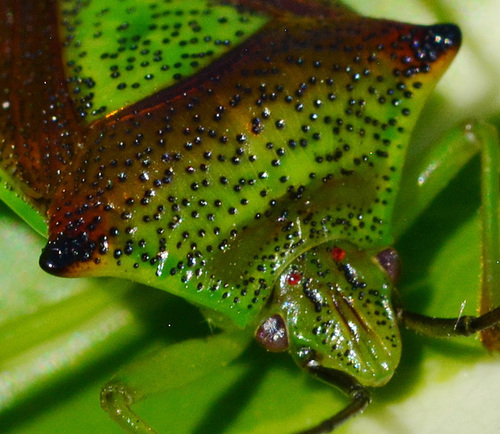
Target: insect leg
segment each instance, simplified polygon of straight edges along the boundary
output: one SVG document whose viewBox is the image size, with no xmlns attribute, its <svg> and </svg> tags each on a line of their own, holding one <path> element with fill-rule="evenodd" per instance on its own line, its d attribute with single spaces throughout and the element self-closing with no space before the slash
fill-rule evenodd
<svg viewBox="0 0 500 434">
<path fill-rule="evenodd" d="M 481 195 L 482 205 L 481 209 L 482 231 L 482 287 L 480 312 L 484 317 L 491 308 L 500 306 L 500 247 L 499 224 L 499 171 L 500 163 L 498 133 L 496 129 L 489 125 L 484 125 L 478 137 L 483 140 L 483 150 L 481 156 L 482 173 L 481 180 Z M 500 351 L 500 327 L 497 313 L 497 326 L 486 328 L 481 334 L 481 338 L 487 349 Z"/>
<path fill-rule="evenodd" d="M 500 306 L 478 317 L 472 316 L 462 316 L 458 318 L 435 318 L 415 313 L 401 309 L 398 313 L 400 320 L 406 327 L 419 333 L 433 337 L 440 337 L 449 338 L 461 336 L 469 336 L 493 327 L 498 327 L 500 324 Z"/>
<path fill-rule="evenodd" d="M 131 405 L 155 393 L 183 386 L 199 379 L 217 369 L 224 367 L 240 355 L 246 347 L 250 337 L 246 331 L 238 331 L 223 333 L 204 339 L 193 339 L 173 345 L 141 359 L 123 369 L 104 387 L 101 393 L 101 406 L 110 416 L 117 423 L 125 430 L 143 434 L 156 432 L 133 411 Z M 189 363 L 190 369 L 186 371 L 186 363 Z"/>
<path fill-rule="evenodd" d="M 317 365 L 312 365 L 305 368 L 316 377 L 321 380 L 342 390 L 351 400 L 350 404 L 341 411 L 312 428 L 301 432 L 300 434 L 314 434 L 329 433 L 352 417 L 363 412 L 371 401 L 371 396 L 369 390 L 363 386 L 355 379 L 351 376 L 341 371 L 327 368 Z"/>
<path fill-rule="evenodd" d="M 396 237 L 403 233 L 431 202 L 458 173 L 472 157 L 479 153 L 481 157 L 481 211 L 482 233 L 481 239 L 482 273 L 481 299 L 479 313 L 485 315 L 500 305 L 500 247 L 499 224 L 499 159 L 499 143 L 496 128 L 484 122 L 469 122 L 454 128 L 437 143 L 428 149 L 427 153 L 420 158 L 418 163 L 407 164 L 403 178 L 402 194 L 398 199 L 394 223 Z M 484 344 L 488 349 L 500 351 L 500 326 L 492 324 L 482 328 L 481 337 Z"/>
</svg>

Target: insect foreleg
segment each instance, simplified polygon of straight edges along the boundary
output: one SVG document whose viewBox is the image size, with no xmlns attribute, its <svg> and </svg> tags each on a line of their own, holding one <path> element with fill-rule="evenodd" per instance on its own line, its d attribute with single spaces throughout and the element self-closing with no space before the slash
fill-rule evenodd
<svg viewBox="0 0 500 434">
<path fill-rule="evenodd" d="M 437 143 L 428 148 L 427 152 L 416 162 L 412 161 L 405 169 L 401 194 L 394 219 L 396 237 L 407 228 L 458 173 L 476 154 L 480 153 L 481 163 L 481 219 L 482 227 L 481 241 L 482 271 L 481 298 L 479 311 L 480 315 L 476 323 L 484 322 L 483 318 L 498 317 L 497 308 L 500 304 L 500 248 L 499 225 L 499 143 L 496 128 L 484 122 L 469 122 L 454 128 Z M 500 350 L 500 327 L 494 324 L 499 321 L 492 320 L 489 324 L 477 329 L 482 330 L 481 337 L 485 346 L 491 350 Z M 404 321 L 408 326 L 415 321 L 404 315 Z M 419 322 L 427 322 L 420 318 Z"/>
<path fill-rule="evenodd" d="M 318 365 L 312 364 L 305 368 L 313 375 L 319 379 L 342 390 L 350 398 L 351 402 L 342 410 L 331 417 L 323 421 L 318 425 L 308 430 L 302 431 L 299 434 L 314 434 L 329 433 L 352 417 L 363 412 L 371 401 L 371 396 L 369 390 L 362 385 L 355 379 L 351 376 L 341 371 L 327 368 Z"/>
<path fill-rule="evenodd" d="M 101 393 L 101 405 L 113 420 L 127 431 L 143 434 L 156 432 L 132 410 L 131 405 L 155 393 L 180 387 L 198 380 L 216 370 L 225 366 L 238 357 L 247 346 L 250 335 L 245 331 L 238 330 L 230 332 L 222 333 L 203 339 L 192 339 L 163 349 L 154 354 L 142 358 L 117 373 L 114 377 L 103 389 Z M 190 369 L 186 371 L 185 364 L 189 363 Z"/>
</svg>

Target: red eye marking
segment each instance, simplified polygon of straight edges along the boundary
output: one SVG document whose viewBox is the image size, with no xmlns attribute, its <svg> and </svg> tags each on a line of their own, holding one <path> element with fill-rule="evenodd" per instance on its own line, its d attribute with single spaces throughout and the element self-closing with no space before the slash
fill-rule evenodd
<svg viewBox="0 0 500 434">
<path fill-rule="evenodd" d="M 336 247 L 334 248 L 333 248 L 331 252 L 331 256 L 333 259 L 333 260 L 337 262 L 341 262 L 345 257 L 346 252 L 342 248 Z"/>
<path fill-rule="evenodd" d="M 287 284 L 292 285 L 296 285 L 300 282 L 302 277 L 300 273 L 292 272 L 294 273 L 290 273 L 287 277 Z"/>
</svg>

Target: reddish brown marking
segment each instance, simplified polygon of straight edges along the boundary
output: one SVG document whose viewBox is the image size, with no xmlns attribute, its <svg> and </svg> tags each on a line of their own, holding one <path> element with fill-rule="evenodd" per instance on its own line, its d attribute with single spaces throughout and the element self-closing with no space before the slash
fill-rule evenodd
<svg viewBox="0 0 500 434">
<path fill-rule="evenodd" d="M 293 286 L 298 284 L 299 283 L 300 283 L 302 277 L 300 273 L 292 272 L 294 273 L 290 273 L 287 277 L 287 284 L 291 285 Z"/>
<path fill-rule="evenodd" d="M 236 4 L 259 11 L 263 11 L 278 16 L 288 13 L 300 16 L 307 16 L 321 18 L 337 19 L 337 18 L 357 15 L 345 6 L 338 3 L 328 3 L 315 0 L 269 0 L 265 1 L 259 0 L 233 0 Z"/>
<path fill-rule="evenodd" d="M 333 250 L 332 248 L 331 255 L 332 259 L 336 262 L 340 262 L 345 258 L 346 252 L 342 248 L 336 247 Z"/>
<path fill-rule="evenodd" d="M 79 124 L 67 89 L 61 54 L 61 46 L 58 29 L 57 1 L 7 0 L 0 2 L 0 66 L 2 73 L 0 77 L 0 89 L 7 92 L 2 95 L 3 112 L 0 118 L 0 163 L 4 169 L 14 177 L 20 179 L 22 187 L 28 196 L 44 211 L 60 181 L 61 175 L 72 161 L 76 144 L 81 141 Z"/>
</svg>

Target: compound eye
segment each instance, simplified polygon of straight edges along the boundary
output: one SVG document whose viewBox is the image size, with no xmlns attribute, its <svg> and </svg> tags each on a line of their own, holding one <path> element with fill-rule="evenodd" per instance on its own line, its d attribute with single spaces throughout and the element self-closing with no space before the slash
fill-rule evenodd
<svg viewBox="0 0 500 434">
<path fill-rule="evenodd" d="M 258 329 L 255 336 L 258 343 L 271 352 L 282 352 L 288 350 L 289 346 L 288 334 L 284 320 L 280 315 L 277 314 L 270 317 L 263 322 Z"/>
<path fill-rule="evenodd" d="M 387 248 L 389 249 L 384 250 L 377 254 L 376 258 L 379 263 L 384 269 L 395 284 L 398 281 L 401 269 L 401 264 L 399 256 L 396 250 L 392 248 Z"/>
</svg>

